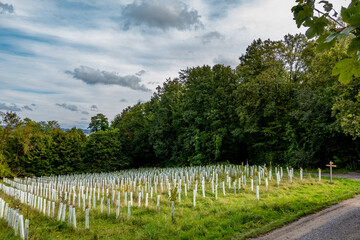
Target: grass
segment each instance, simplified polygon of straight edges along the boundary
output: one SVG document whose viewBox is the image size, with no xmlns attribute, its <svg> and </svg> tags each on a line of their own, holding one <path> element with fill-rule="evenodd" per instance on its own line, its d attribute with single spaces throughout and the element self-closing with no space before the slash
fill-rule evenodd
<svg viewBox="0 0 360 240">
<path fill-rule="evenodd" d="M 333 174 L 347 174 L 352 172 L 359 173 L 360 173 L 360 169 L 346 168 L 337 168 L 333 167 L 332 170 Z M 318 169 L 304 169 L 304 172 L 309 173 L 314 173 L 318 174 Z M 322 171 L 320 172 L 329 174 L 330 173 L 330 169 L 331 168 L 327 167 L 320 170 Z"/>
<path fill-rule="evenodd" d="M 333 168 L 332 170 L 333 174 L 348 174 L 350 172 L 359 172 L 359 170 L 349 170 L 344 168 L 336 169 L 338 168 Z M 319 174 L 318 173 L 318 169 L 307 169 L 306 172 L 311 173 Z M 330 169 L 328 168 L 324 169 L 321 169 L 322 174 L 323 173 L 327 173 L 328 174 L 330 173 Z"/>
<path fill-rule="evenodd" d="M 261 234 L 331 205 L 351 197 L 360 192 L 360 182 L 348 179 L 334 179 L 334 183 L 329 183 L 329 178 L 323 177 L 321 182 L 317 182 L 317 176 L 307 175 L 301 183 L 297 176 L 290 185 L 285 175 L 279 187 L 276 186 L 276 180 L 270 181 L 268 191 L 264 185 L 260 186 L 260 200 L 257 202 L 255 193 L 250 190 L 249 179 L 246 188 L 235 196 L 232 188 L 227 190 L 224 197 L 220 188 L 218 190 L 218 199 L 215 201 L 215 196 L 211 191 L 211 184 L 206 185 L 206 197 L 202 198 L 201 186 L 198 190 L 196 208 L 192 204 L 192 190 L 186 198 L 182 190 L 182 203 L 175 202 L 175 220 L 171 221 L 170 201 L 166 197 L 164 193 L 161 197 L 160 213 L 156 209 L 156 196 L 149 203 L 149 208 L 137 207 L 137 197 L 133 198 L 135 205 L 132 209 L 131 219 L 127 221 L 127 209 L 124 205 L 122 194 L 120 219 L 116 219 L 114 204 L 111 208 L 111 215 L 107 218 L 105 203 L 103 213 L 100 212 L 99 200 L 96 209 L 90 209 L 90 230 L 85 230 L 85 213 L 77 207 L 77 229 L 67 226 L 67 217 L 65 222 L 59 222 L 54 219 L 49 218 L 25 205 L 20 204 L 0 191 L 0 197 L 13 206 L 17 204 L 25 218 L 30 218 L 30 239 L 235 239 L 244 239 Z M 0 239 L 19 239 L 7 225 L 4 220 L 0 220 Z"/>
</svg>

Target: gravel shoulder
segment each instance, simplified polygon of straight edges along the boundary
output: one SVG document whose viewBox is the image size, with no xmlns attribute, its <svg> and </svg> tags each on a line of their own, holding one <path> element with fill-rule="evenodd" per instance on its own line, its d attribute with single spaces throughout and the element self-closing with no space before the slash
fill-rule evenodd
<svg viewBox="0 0 360 240">
<path fill-rule="evenodd" d="M 280 240 L 288 240 L 292 239 L 303 240 L 313 240 L 318 239 L 337 240 L 360 239 L 360 197 L 359 195 L 351 199 L 349 199 L 318 212 L 307 216 L 285 226 L 274 230 L 264 235 L 252 239 L 261 240 L 271 240 L 275 239 Z M 350 173 L 348 174 L 333 174 L 333 178 L 348 178 L 358 180 L 360 181 L 360 173 Z M 330 174 L 321 174 L 324 176 L 328 176 Z"/>
</svg>

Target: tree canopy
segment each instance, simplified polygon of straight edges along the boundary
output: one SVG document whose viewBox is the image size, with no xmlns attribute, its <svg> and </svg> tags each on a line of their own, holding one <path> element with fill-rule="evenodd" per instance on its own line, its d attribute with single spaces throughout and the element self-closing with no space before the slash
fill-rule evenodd
<svg viewBox="0 0 360 240">
<path fill-rule="evenodd" d="M 360 86 L 359 79 L 355 77 L 344 86 L 333 73 L 334 69 L 340 62 L 353 56 L 348 53 L 349 42 L 344 39 L 337 42 L 327 51 L 318 51 L 320 42 L 308 39 L 305 35 L 285 35 L 283 40 L 277 41 L 256 39 L 248 47 L 245 53 L 239 56 L 239 64 L 235 69 L 222 65 L 193 67 L 180 71 L 178 78 L 168 79 L 159 87 L 148 102 L 138 103 L 125 109 L 114 118 L 110 128 L 106 115 L 100 114 L 93 116 L 89 125 L 92 133 L 87 137 L 80 129 L 75 128 L 63 131 L 56 121 L 36 122 L 27 118 L 22 120 L 14 113 L 1 113 L 1 119 L 4 125 L 0 127 L 0 176 L 23 176 L 116 171 L 124 168 L 157 166 L 168 167 L 226 163 L 274 164 L 316 168 L 333 159 L 339 167 L 358 168 L 360 156 L 360 113 L 359 96 Z"/>
<path fill-rule="evenodd" d="M 88 130 L 89 128 L 91 132 L 96 132 L 102 130 L 100 131 L 105 131 L 109 129 L 109 123 L 107 117 L 103 114 L 100 113 L 92 117 L 91 118 L 91 122 L 89 123 Z"/>
</svg>

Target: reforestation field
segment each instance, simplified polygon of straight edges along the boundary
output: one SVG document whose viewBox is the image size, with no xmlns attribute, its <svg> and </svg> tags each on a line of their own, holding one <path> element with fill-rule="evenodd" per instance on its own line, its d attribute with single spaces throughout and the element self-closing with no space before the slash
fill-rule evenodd
<svg viewBox="0 0 360 240">
<path fill-rule="evenodd" d="M 0 197 L 14 209 L 18 209 L 24 219 L 29 219 L 28 239 L 230 239 L 234 238 L 243 239 L 260 234 L 285 224 L 298 218 L 350 197 L 359 192 L 360 183 L 354 180 L 336 179 L 331 184 L 328 178 L 324 178 L 304 173 L 302 168 L 295 173 L 289 168 L 268 168 L 264 166 L 214 165 L 213 166 L 178 168 L 129 170 L 111 173 L 74 175 L 19 179 L 4 179 Z M 15 230 L 3 218 L 0 222 L 0 239 L 19 239 L 20 230 Z M 69 221 L 69 208 L 75 208 L 76 227 L 72 213 Z M 59 215 L 59 206 L 66 206 L 64 217 Z M 174 201 L 173 220 L 171 214 L 171 201 Z M 88 227 L 86 223 L 86 211 L 89 211 Z M 15 196 L 10 196 L 13 188 Z M 53 201 L 56 208 L 52 209 Z M 0 210 L 5 208 L 0 206 Z"/>
</svg>

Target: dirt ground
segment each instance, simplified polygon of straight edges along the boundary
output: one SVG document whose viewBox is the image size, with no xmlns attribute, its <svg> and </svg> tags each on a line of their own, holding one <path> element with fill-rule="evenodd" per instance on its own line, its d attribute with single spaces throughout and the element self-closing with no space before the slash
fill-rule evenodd
<svg viewBox="0 0 360 240">
<path fill-rule="evenodd" d="M 318 240 L 322 239 L 331 240 L 360 240 L 360 196 L 356 196 L 355 198 L 349 199 L 311 215 L 302 218 L 292 223 L 261 236 L 253 239 L 258 240 L 287 240 L 291 239 L 304 240 Z M 360 173 L 351 173 L 347 174 L 333 174 L 333 177 L 356 179 L 360 181 Z M 324 176 L 329 176 L 329 174 L 321 174 Z"/>
</svg>

